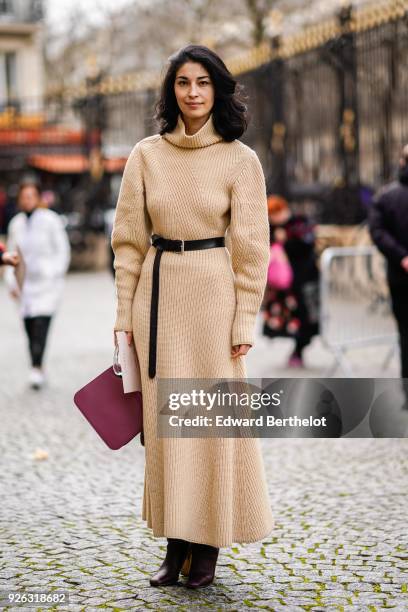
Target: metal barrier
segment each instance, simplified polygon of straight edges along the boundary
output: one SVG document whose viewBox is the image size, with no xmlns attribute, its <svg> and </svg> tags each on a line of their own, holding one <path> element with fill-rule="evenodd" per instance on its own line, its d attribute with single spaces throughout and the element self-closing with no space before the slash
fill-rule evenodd
<svg viewBox="0 0 408 612">
<path fill-rule="evenodd" d="M 321 256 L 320 303 L 320 333 L 323 344 L 334 354 L 335 362 L 326 375 L 331 376 L 339 366 L 346 376 L 354 377 L 352 365 L 346 355 L 350 349 L 367 346 L 390 345 L 382 365 L 385 369 L 398 348 L 396 327 L 392 313 L 386 275 L 386 260 L 374 246 L 356 246 L 354 247 L 331 247 L 324 250 Z"/>
</svg>

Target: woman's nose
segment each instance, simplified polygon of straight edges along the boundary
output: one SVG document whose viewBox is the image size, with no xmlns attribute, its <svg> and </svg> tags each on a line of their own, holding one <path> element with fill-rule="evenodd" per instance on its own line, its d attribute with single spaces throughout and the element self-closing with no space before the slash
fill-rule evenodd
<svg viewBox="0 0 408 612">
<path fill-rule="evenodd" d="M 189 94 L 192 97 L 194 97 L 198 94 L 196 85 L 191 85 L 190 87 Z"/>
</svg>

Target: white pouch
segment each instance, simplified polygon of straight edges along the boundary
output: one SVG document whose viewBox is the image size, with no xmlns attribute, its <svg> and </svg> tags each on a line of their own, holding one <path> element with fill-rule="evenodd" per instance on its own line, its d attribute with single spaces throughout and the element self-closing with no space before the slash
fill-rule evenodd
<svg viewBox="0 0 408 612">
<path fill-rule="evenodd" d="M 122 331 L 116 331 L 116 336 L 118 344 L 119 362 L 121 369 L 124 393 L 128 393 L 142 390 L 141 384 L 140 367 L 134 342 L 129 346 L 127 342 L 126 332 Z"/>
</svg>

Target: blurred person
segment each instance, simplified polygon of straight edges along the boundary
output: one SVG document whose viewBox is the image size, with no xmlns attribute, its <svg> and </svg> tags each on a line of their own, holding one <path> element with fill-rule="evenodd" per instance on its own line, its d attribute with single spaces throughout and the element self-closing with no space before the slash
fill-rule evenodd
<svg viewBox="0 0 408 612">
<path fill-rule="evenodd" d="M 44 207 L 45 207 L 56 212 L 58 207 L 57 202 L 56 194 L 51 188 L 41 192 L 41 199 Z"/>
<path fill-rule="evenodd" d="M 18 253 L 16 252 L 11 253 L 6 250 L 6 246 L 2 243 L 0 241 L 0 266 L 3 265 L 9 265 L 13 267 L 14 267 L 19 264 L 20 259 Z"/>
<path fill-rule="evenodd" d="M 306 216 L 292 213 L 287 202 L 283 197 L 271 194 L 268 198 L 268 210 L 270 225 L 270 245 L 279 244 L 283 247 L 293 272 L 293 279 L 289 287 L 284 289 L 268 284 L 266 289 L 262 307 L 264 319 L 263 334 L 269 338 L 282 337 L 293 338 L 295 343 L 294 349 L 288 360 L 288 367 L 304 367 L 303 350 L 310 344 L 312 337 L 318 333 L 318 283 L 319 275 L 316 263 L 314 228 Z"/>
<path fill-rule="evenodd" d="M 203 587 L 213 582 L 220 547 L 257 541 L 269 535 L 274 526 L 259 439 L 206 437 L 182 439 L 157 436 L 157 378 L 194 379 L 247 378 L 245 356 L 254 343 L 254 329 L 265 286 L 269 254 L 269 231 L 264 173 L 256 152 L 239 140 L 247 127 L 247 109 L 239 94 L 240 87 L 219 56 L 202 45 L 188 45 L 170 58 L 155 112 L 161 131 L 138 142 L 132 150 L 126 164 L 119 194 L 111 239 L 114 255 L 117 308 L 114 331 L 126 331 L 129 344 L 134 340 L 140 364 L 143 401 L 143 425 L 146 459 L 142 516 L 155 537 L 167 537 L 167 551 L 161 566 L 150 579 L 151 586 L 164 586 L 178 583 L 180 570 L 188 576 L 186 586 L 193 589 Z M 225 248 L 227 229 L 230 249 Z"/>
<path fill-rule="evenodd" d="M 41 193 L 38 184 L 34 182 L 25 182 L 19 185 L 17 196 L 17 206 L 20 211 L 11 219 L 8 229 L 8 249 L 20 248 L 25 270 L 21 288 L 12 269 L 6 269 L 5 279 L 12 297 L 19 301 L 20 311 L 27 337 L 32 367 L 29 376 L 29 384 L 34 388 L 38 389 L 46 382 L 42 363 L 51 320 L 57 309 L 61 296 L 64 283 L 64 277 L 70 263 L 70 246 L 66 232 L 58 214 L 41 206 Z"/>
<path fill-rule="evenodd" d="M 387 279 L 389 287 L 393 312 L 398 328 L 400 351 L 400 369 L 405 397 L 403 408 L 408 410 L 408 144 L 402 150 L 399 165 L 398 179 L 383 187 L 376 196 L 369 215 L 369 227 L 372 240 L 387 260 Z"/>
</svg>

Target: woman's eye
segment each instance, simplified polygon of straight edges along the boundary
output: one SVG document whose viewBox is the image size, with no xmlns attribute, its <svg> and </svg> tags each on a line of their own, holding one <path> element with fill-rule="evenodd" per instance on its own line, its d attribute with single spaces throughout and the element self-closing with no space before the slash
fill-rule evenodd
<svg viewBox="0 0 408 612">
<path fill-rule="evenodd" d="M 200 80 L 199 85 L 209 85 L 209 82 L 207 81 L 201 81 Z M 183 81 L 179 81 L 178 84 L 180 86 L 187 85 L 187 82 Z"/>
</svg>

